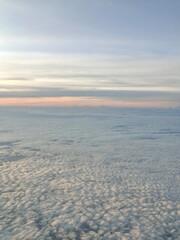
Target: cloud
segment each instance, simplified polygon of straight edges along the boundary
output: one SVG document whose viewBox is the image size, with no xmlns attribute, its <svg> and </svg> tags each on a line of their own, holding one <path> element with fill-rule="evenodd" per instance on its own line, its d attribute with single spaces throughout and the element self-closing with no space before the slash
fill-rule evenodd
<svg viewBox="0 0 180 240">
<path fill-rule="evenodd" d="M 179 102 L 180 82 L 179 78 L 180 72 L 179 68 L 180 60 L 177 58 L 170 59 L 156 58 L 149 59 L 145 58 L 137 58 L 125 56 L 120 57 L 112 55 L 74 54 L 26 54 L 9 54 L 1 55 L 2 66 L 0 72 L 0 98 L 26 98 L 55 97 L 103 97 L 112 99 L 125 100 L 134 101 L 139 100 L 154 101 L 154 99 L 165 101 Z"/>
<path fill-rule="evenodd" d="M 8 82 L 9 81 L 32 81 L 33 79 L 32 78 L 20 77 L 0 77 L 0 83 L 1 85 L 2 81 Z"/>
<path fill-rule="evenodd" d="M 19 89 L 12 89 L 12 91 L 4 91 L 0 92 L 0 97 L 51 97 L 72 96 L 86 96 L 113 97 L 113 98 L 126 97 L 124 98 L 131 96 L 138 98 L 153 96 L 157 96 L 161 97 L 166 96 L 179 96 L 179 92 L 159 91 L 153 91 L 123 90 L 101 90 L 93 88 L 91 90 L 90 88 L 85 90 L 72 89 L 52 87 L 32 87 L 29 91 L 28 87 L 25 91 L 24 87 L 20 87 Z"/>
<path fill-rule="evenodd" d="M 108 108 L 95 109 L 85 108 L 81 109 L 73 108 L 68 109 L 46 108 L 20 108 L 1 108 L 0 117 L 4 120 L 1 129 L 5 130 L 10 128 L 12 132 L 1 133 L 2 139 L 0 143 L 0 163 L 1 179 L 0 183 L 1 223 L 0 239 L 7 239 L 36 239 L 152 239 L 168 239 L 170 235 L 172 239 L 178 239 L 179 235 L 180 224 L 178 216 L 179 206 L 179 158 L 180 154 L 179 141 L 179 117 L 176 110 L 157 111 L 153 110 L 139 110 L 131 111 Z"/>
<path fill-rule="evenodd" d="M 4 87 L 8 83 L 10 89 L 14 84 L 9 84 L 8 81 L 18 81 L 17 86 L 24 84 L 24 87 L 35 87 L 48 86 L 70 88 L 75 86 L 80 89 L 84 87 L 103 89 L 104 88 L 112 87 L 117 89 L 123 87 L 140 88 L 144 87 L 144 90 L 157 90 L 158 87 L 168 91 L 168 90 L 180 91 L 180 82 L 179 78 L 180 72 L 179 68 L 180 60 L 179 58 L 171 59 L 155 58 L 149 59 L 145 58 L 123 57 L 87 54 L 83 55 L 79 54 L 30 54 L 5 54 L 1 56 L 2 66 L 0 72 L 0 87 Z"/>
</svg>

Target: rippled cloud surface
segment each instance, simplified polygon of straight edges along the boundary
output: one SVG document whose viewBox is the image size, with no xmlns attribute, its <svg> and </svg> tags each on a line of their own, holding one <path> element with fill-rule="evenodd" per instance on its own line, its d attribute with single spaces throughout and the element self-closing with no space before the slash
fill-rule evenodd
<svg viewBox="0 0 180 240">
<path fill-rule="evenodd" d="M 0 108 L 0 240 L 39 239 L 157 239 L 177 239 L 180 235 L 180 190 L 179 186 L 180 126 L 180 109 L 150 110 L 112 109 L 104 107 L 100 108 L 53 108 L 49 109 L 41 108 Z"/>
</svg>

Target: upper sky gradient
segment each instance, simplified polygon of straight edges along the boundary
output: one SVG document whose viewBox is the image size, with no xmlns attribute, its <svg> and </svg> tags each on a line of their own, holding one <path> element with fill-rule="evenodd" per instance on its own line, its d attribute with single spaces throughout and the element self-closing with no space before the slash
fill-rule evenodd
<svg viewBox="0 0 180 240">
<path fill-rule="evenodd" d="M 91 0 L 13 0 L 0 0 L 0 105 L 35 105 L 52 106 L 97 105 L 141 107 L 175 107 L 180 105 L 180 0 Z"/>
</svg>

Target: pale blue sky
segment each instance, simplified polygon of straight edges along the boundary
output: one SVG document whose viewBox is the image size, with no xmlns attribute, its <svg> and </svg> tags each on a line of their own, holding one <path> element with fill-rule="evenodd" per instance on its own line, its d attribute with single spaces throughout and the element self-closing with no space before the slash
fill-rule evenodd
<svg viewBox="0 0 180 240">
<path fill-rule="evenodd" d="M 138 48 L 134 53 L 156 55 L 172 55 L 180 53 L 180 48 L 179 44 L 180 38 L 180 0 L 175 0 L 171 1 L 167 0 L 98 0 L 91 1 L 83 0 L 34 0 L 30 1 L 26 0 L 0 0 L 0 25 L 2 42 L 1 47 L 1 51 L 41 51 L 45 52 L 49 51 L 58 52 L 89 52 L 95 52 L 122 53 L 130 54 L 134 47 Z"/>
<path fill-rule="evenodd" d="M 25 92 L 29 96 L 37 95 L 41 96 L 49 91 L 57 96 L 57 89 L 60 95 L 66 91 L 68 96 L 73 91 L 79 91 L 80 97 L 82 92 L 91 91 L 93 96 L 97 96 L 100 91 L 110 91 L 107 96 L 113 91 L 128 91 L 130 99 L 131 97 L 130 91 L 153 92 L 166 92 L 167 100 L 169 92 L 171 101 L 174 91 L 175 97 L 172 106 L 179 105 L 180 97 L 178 100 L 177 95 L 180 91 L 180 0 L 93 0 L 89 1 L 83 0 L 0 0 L 0 97 L 15 95 L 21 97 Z M 56 88 L 56 94 L 52 92 Z M 121 93 L 118 97 L 121 101 Z M 148 94 L 148 101 L 151 100 Z"/>
</svg>

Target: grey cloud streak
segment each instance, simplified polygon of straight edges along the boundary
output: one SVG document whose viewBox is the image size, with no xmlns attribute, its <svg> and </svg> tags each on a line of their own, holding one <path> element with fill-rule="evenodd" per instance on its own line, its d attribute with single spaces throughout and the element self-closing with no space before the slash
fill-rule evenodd
<svg viewBox="0 0 180 240">
<path fill-rule="evenodd" d="M 0 98 L 33 98 L 56 97 L 84 97 L 107 98 L 116 100 L 137 101 L 135 100 L 146 101 L 154 101 L 158 100 L 167 101 L 180 102 L 180 96 L 179 92 L 146 91 L 139 91 L 117 90 L 97 90 L 93 89 L 89 90 L 68 90 L 64 88 L 44 88 L 40 87 L 42 88 L 34 88 L 33 91 L 27 91 L 1 92 L 0 94 Z"/>
<path fill-rule="evenodd" d="M 5 80 L 6 81 L 32 81 L 33 79 L 32 78 L 22 77 L 0 77 L 0 81 L 4 80 L 3 81 Z"/>
<path fill-rule="evenodd" d="M 168 60 L 168 63 L 162 59 L 160 60 L 153 60 L 121 59 L 119 60 L 114 57 L 110 58 L 102 58 L 86 56 L 86 57 L 79 56 L 77 61 L 75 56 L 71 58 L 58 56 L 40 56 L 28 58 L 28 56 L 21 56 L 19 62 L 12 57 L 12 63 L 9 63 L 9 57 L 4 57 L 4 61 L 0 71 L 0 88 L 7 88 L 7 90 L 14 90 L 12 89 L 22 87 L 26 88 L 39 87 L 48 87 L 52 86 L 57 88 L 61 87 L 69 89 L 74 88 L 78 88 L 80 89 L 84 87 L 91 89 L 92 88 L 116 88 L 123 87 L 132 88 L 144 87 L 146 91 L 153 90 L 148 87 L 161 88 L 163 90 L 167 90 L 172 87 L 174 91 L 180 91 L 179 69 L 178 64 L 180 60 Z"/>
<path fill-rule="evenodd" d="M 179 68 L 180 58 L 172 59 L 154 58 L 150 59 L 144 58 L 118 57 L 116 56 L 81 54 L 77 55 L 57 54 L 4 54 L 2 57 L 2 66 L 0 70 L 0 98 L 32 98 L 55 97 L 80 97 L 103 98 L 119 101 L 146 101 L 155 103 L 157 101 L 164 102 L 165 107 L 168 101 L 178 106 L 180 101 L 180 91 Z"/>
</svg>

